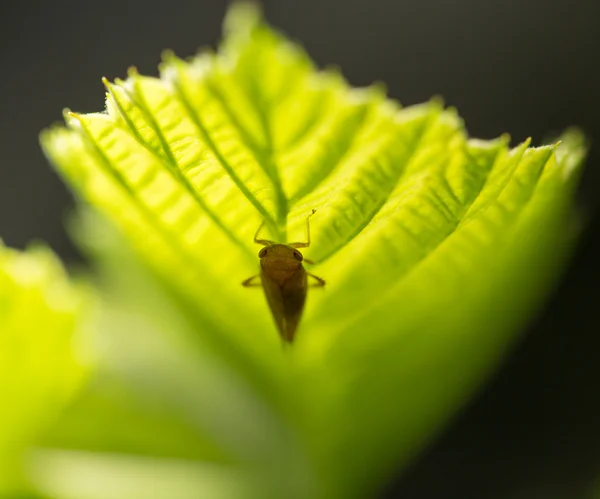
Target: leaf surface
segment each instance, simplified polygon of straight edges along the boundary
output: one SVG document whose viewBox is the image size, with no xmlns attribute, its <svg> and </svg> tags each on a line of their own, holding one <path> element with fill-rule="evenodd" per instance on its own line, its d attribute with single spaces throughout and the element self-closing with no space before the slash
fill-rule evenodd
<svg viewBox="0 0 600 499">
<path fill-rule="evenodd" d="M 486 142 L 469 138 L 457 113 L 436 101 L 406 108 L 386 98 L 381 88 L 352 89 L 336 71 L 318 71 L 301 48 L 267 26 L 254 8 L 238 4 L 228 13 L 224 41 L 216 53 L 207 51 L 186 62 L 167 52 L 158 79 L 140 76 L 132 69 L 126 81 L 107 82 L 107 111 L 99 114 L 66 113 L 67 128 L 56 127 L 42 134 L 43 149 L 75 192 L 120 230 L 108 240 L 126 241 L 136 256 L 119 261 L 118 242 L 100 251 L 100 260 L 112 258 L 107 272 L 116 283 L 130 266 L 138 276 L 150 271 L 131 291 L 143 302 L 155 285 L 158 302 L 148 299 L 140 311 L 161 326 L 140 335 L 126 347 L 140 358 L 140 366 L 158 365 L 152 375 L 160 397 L 196 422 L 199 433 L 242 467 L 248 466 L 271 487 L 262 497 L 371 497 L 397 467 L 407 463 L 482 382 L 543 298 L 569 248 L 572 192 L 586 148 L 576 131 L 564 136 L 564 144 L 531 148 L 528 142 L 511 149 L 506 137 Z M 253 235 L 262 221 L 266 221 L 265 236 L 280 242 L 303 240 L 305 219 L 315 208 L 307 257 L 317 263 L 308 269 L 328 282 L 324 290 L 311 290 L 294 349 L 283 350 L 262 294 L 240 287 L 240 282 L 258 271 Z M 144 337 L 160 339 L 161 347 L 149 352 Z M 162 314 L 158 301 L 173 301 Z M 254 416 L 230 418 L 246 411 Z"/>
<path fill-rule="evenodd" d="M 26 485 L 22 476 L 21 463 L 23 454 L 39 434 L 56 416 L 82 384 L 89 367 L 89 361 L 86 357 L 86 336 L 81 331 L 84 312 L 89 297 L 87 292 L 70 282 L 56 258 L 49 249 L 39 246 L 22 252 L 5 247 L 0 240 L 0 408 L 0 496 L 24 492 Z"/>
</svg>

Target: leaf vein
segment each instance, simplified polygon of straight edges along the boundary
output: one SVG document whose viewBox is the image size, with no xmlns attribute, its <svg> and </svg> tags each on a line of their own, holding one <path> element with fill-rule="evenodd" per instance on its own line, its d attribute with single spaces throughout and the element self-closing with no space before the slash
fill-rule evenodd
<svg viewBox="0 0 600 499">
<path fill-rule="evenodd" d="M 120 114 L 127 125 L 135 140 L 154 156 L 164 167 L 180 184 L 191 196 L 195 202 L 221 231 L 236 245 L 248 253 L 250 252 L 247 246 L 241 242 L 213 211 L 190 183 L 186 175 L 183 174 L 160 127 L 154 118 L 147 105 L 138 84 L 135 87 L 140 98 L 136 99 L 129 91 L 125 89 L 126 93 L 133 105 L 137 106 L 144 116 L 148 125 L 158 137 L 166 157 L 159 155 L 142 137 L 137 130 L 137 128 L 114 95 L 109 85 L 108 88 Z"/>
<path fill-rule="evenodd" d="M 196 128 L 203 142 L 207 145 L 212 152 L 219 163 L 228 174 L 239 189 L 260 214 L 267 223 L 274 227 L 277 225 L 272 216 L 258 200 L 245 184 L 238 176 L 235 171 L 223 155 L 215 143 L 199 115 L 192 106 L 185 92 L 178 81 L 174 80 L 173 85 L 176 97 L 182 105 L 186 113 Z"/>
</svg>

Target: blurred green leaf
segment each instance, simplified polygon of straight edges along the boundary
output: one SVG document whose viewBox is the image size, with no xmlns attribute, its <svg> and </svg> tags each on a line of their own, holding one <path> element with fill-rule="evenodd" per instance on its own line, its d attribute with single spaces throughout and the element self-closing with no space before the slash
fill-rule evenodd
<svg viewBox="0 0 600 499">
<path fill-rule="evenodd" d="M 510 150 L 507 137 L 488 142 L 469 139 L 457 114 L 437 101 L 402 109 L 378 88 L 352 89 L 333 71 L 318 72 L 302 50 L 265 25 L 255 8 L 239 3 L 228 14 L 225 39 L 217 53 L 204 52 L 187 63 L 167 53 L 158 79 L 140 76 L 132 69 L 127 80 L 107 83 L 107 113 L 97 114 L 66 113 L 67 128 L 56 127 L 42 134 L 43 149 L 73 190 L 115 225 L 121 235 L 104 234 L 90 221 L 83 232 L 95 244 L 107 283 L 112 350 L 108 361 L 112 370 L 189 421 L 210 452 L 193 456 L 180 447 L 174 453 L 213 466 L 220 455 L 240 484 L 234 497 L 369 498 L 397 468 L 407 463 L 463 403 L 498 362 L 557 276 L 572 239 L 571 195 L 585 151 L 582 137 L 573 130 L 561 144 L 530 149 L 528 142 Z M 295 347 L 283 351 L 262 294 L 240 287 L 240 281 L 258 271 L 252 236 L 263 219 L 276 241 L 302 239 L 304 218 L 312 211 L 312 244 L 306 253 L 328 285 L 311 293 Z M 64 490 L 75 473 L 78 459 L 61 461 L 54 471 Z M 123 497 L 124 489 L 107 491 L 103 497 Z"/>
<path fill-rule="evenodd" d="M 81 332 L 83 313 L 88 293 L 70 283 L 54 255 L 46 247 L 37 247 L 21 252 L 7 248 L 0 243 L 0 475 L 0 496 L 14 497 L 25 488 L 21 469 L 23 453 L 46 426 L 51 423 L 72 395 L 81 385 L 87 370 L 85 335 Z"/>
</svg>

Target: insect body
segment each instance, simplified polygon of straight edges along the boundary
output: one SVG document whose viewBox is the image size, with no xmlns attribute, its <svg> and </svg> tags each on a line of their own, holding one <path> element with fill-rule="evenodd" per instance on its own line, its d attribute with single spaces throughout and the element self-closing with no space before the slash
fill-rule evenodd
<svg viewBox="0 0 600 499">
<path fill-rule="evenodd" d="M 298 248 L 304 248 L 310 246 L 310 233 L 309 216 L 306 221 L 307 242 L 282 244 L 257 238 L 264 224 L 260 226 L 255 235 L 254 242 L 265 246 L 258 254 L 260 261 L 260 274 L 252 277 L 242 282 L 244 286 L 262 286 L 268 303 L 283 342 L 292 343 L 299 323 L 306 299 L 309 277 L 315 280 L 314 286 L 322 287 L 326 284 L 324 280 L 307 272 L 301 262 L 313 263 L 303 258 Z M 254 284 L 253 281 L 260 277 L 261 284 Z"/>
</svg>

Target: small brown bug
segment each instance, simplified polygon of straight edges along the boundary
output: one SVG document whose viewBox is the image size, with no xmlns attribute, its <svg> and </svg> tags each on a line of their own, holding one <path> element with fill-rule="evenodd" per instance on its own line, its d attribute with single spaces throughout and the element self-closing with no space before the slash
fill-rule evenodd
<svg viewBox="0 0 600 499">
<path fill-rule="evenodd" d="M 264 225 L 264 221 L 259 227 L 254 237 L 254 242 L 265 246 L 258 254 L 260 261 L 260 274 L 251 277 L 242 282 L 243 286 L 262 286 L 269 306 L 282 339 L 285 343 L 292 343 L 302 314 L 306 299 L 308 284 L 308 276 L 317 281 L 311 286 L 320 287 L 326 285 L 324 280 L 306 271 L 301 262 L 314 263 L 306 259 L 298 249 L 309 247 L 310 243 L 310 229 L 309 218 L 316 212 L 313 210 L 306 220 L 306 231 L 307 241 L 284 244 L 257 238 Z M 260 277 L 262 283 L 252 283 Z"/>
</svg>

